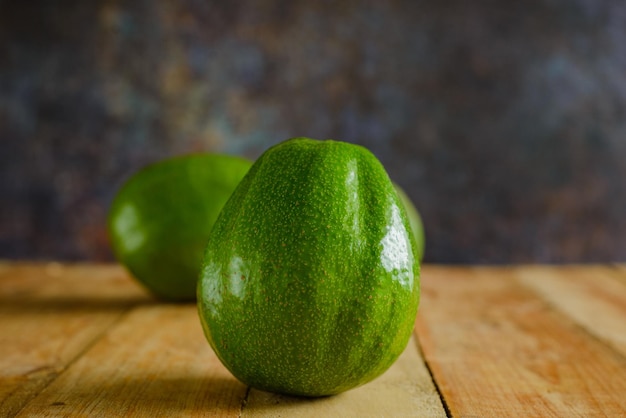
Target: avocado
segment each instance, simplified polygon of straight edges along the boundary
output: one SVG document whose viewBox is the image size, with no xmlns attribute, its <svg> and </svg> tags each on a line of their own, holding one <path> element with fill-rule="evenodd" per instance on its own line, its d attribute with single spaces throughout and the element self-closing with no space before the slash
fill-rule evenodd
<svg viewBox="0 0 626 418">
<path fill-rule="evenodd" d="M 417 247 L 404 206 L 382 165 L 371 152 L 360 146 L 338 141 L 295 138 L 271 147 L 255 162 L 222 210 L 209 236 L 198 284 L 198 310 L 206 338 L 223 364 L 241 381 L 259 389 L 286 394 L 315 397 L 336 394 L 371 381 L 388 369 L 405 348 L 413 329 L 419 301 L 420 265 Z"/>
<path fill-rule="evenodd" d="M 410 225 L 417 243 L 417 250 L 420 261 L 422 260 L 425 248 L 425 233 L 422 219 L 419 212 L 408 195 L 406 193 L 398 184 L 394 183 L 394 186 L 398 195 L 404 204 L 409 220 Z"/>
<path fill-rule="evenodd" d="M 201 269 L 204 250 L 209 233 L 222 208 L 238 184 L 253 164 L 244 158 L 222 154 L 199 153 L 174 157 L 156 162 L 134 173 L 123 185 L 115 196 L 108 214 L 108 229 L 113 251 L 117 260 L 127 268 L 135 279 L 158 298 L 169 301 L 192 301 L 196 299 L 197 279 Z"/>
</svg>

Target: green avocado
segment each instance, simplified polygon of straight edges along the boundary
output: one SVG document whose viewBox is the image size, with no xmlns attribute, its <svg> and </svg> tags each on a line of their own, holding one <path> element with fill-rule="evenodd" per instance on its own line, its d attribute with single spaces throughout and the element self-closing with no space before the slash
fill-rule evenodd
<svg viewBox="0 0 626 418">
<path fill-rule="evenodd" d="M 262 390 L 310 397 L 336 394 L 371 381 L 388 369 L 405 348 L 412 332 L 419 302 L 420 266 L 416 243 L 403 205 L 381 163 L 364 147 L 331 140 L 321 141 L 304 138 L 294 138 L 270 148 L 254 164 L 224 207 L 209 237 L 198 285 L 198 308 L 205 335 L 220 360 L 242 382 Z"/>
<path fill-rule="evenodd" d="M 398 185 L 394 183 L 394 186 L 405 207 L 409 220 L 410 225 L 417 243 L 417 250 L 420 261 L 422 260 L 425 248 L 425 234 L 422 220 L 418 211 L 415 207 L 412 201 L 403 189 Z"/>
<path fill-rule="evenodd" d="M 195 300 L 198 276 L 201 268 L 204 250 L 209 233 L 222 208 L 238 184 L 252 165 L 251 161 L 238 157 L 225 155 L 200 153 L 172 158 L 155 163 L 134 174 L 120 189 L 114 199 L 108 214 L 108 229 L 114 254 L 139 282 L 160 299 L 171 301 Z"/>
</svg>

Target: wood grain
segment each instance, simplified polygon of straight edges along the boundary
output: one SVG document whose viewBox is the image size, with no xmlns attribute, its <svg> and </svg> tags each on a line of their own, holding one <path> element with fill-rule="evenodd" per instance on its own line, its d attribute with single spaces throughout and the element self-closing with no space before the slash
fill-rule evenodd
<svg viewBox="0 0 626 418">
<path fill-rule="evenodd" d="M 617 263 L 619 264 L 615 264 L 611 267 L 614 268 L 617 272 L 618 270 L 617 278 L 626 284 L 626 263 Z"/>
<path fill-rule="evenodd" d="M 26 406 L 18 416 L 25 417 L 41 414 L 52 417 L 72 416 L 106 417 L 118 416 L 149 417 L 173 416 L 180 417 L 206 416 L 227 417 L 238 417 L 247 388 L 226 371 L 211 350 L 202 333 L 196 307 L 192 305 L 161 305 L 136 308 L 130 312 L 88 351 Z"/>
<path fill-rule="evenodd" d="M 515 273 L 521 283 L 531 288 L 538 293 L 553 306 L 567 315 L 591 334 L 602 339 L 626 357 L 626 283 L 618 277 L 619 273 L 612 268 L 604 266 L 588 266 L 584 267 L 568 266 L 555 267 L 541 266 L 529 266 L 523 269 L 517 269 Z"/>
<path fill-rule="evenodd" d="M 12 416 L 78 357 L 113 324 L 117 321 L 130 305 L 149 301 L 147 295 L 131 281 L 119 267 L 105 265 L 98 269 L 91 266 L 64 266 L 57 263 L 36 264 L 0 263 L 0 416 Z"/>
<path fill-rule="evenodd" d="M 494 417 L 542 416 L 564 417 L 626 416 L 626 357 L 624 340 L 626 319 L 626 266 L 609 266 L 423 267 L 422 298 L 414 339 L 389 371 L 369 384 L 337 396 L 312 400 L 278 395 L 251 389 L 236 380 L 220 363 L 203 336 L 194 304 L 165 304 L 151 299 L 119 266 L 15 263 L 0 262 L 0 416 L 40 416 L 137 417 L 154 416 L 343 416 Z"/>
<path fill-rule="evenodd" d="M 408 416 L 445 417 L 445 412 L 428 372 L 413 340 L 400 358 L 387 373 L 369 384 L 338 396 L 312 400 L 278 395 L 247 388 L 232 377 L 218 361 L 202 334 L 194 305 L 156 305 L 138 307 L 129 312 L 88 351 L 26 406 L 19 416 L 29 416 L 42 413 L 46 416 L 82 415 L 99 417 L 120 416 L 206 416 L 274 416 L 278 413 L 293 416 L 326 416 L 338 413 L 343 416 L 395 416 L 399 413 Z"/>
<path fill-rule="evenodd" d="M 546 301 L 518 283 L 510 268 L 458 268 L 432 267 L 423 273 L 423 300 L 417 326 L 426 360 L 453 417 L 513 417 L 526 416 L 571 417 L 626 416 L 626 363 L 624 357 L 587 333 L 563 313 L 554 311 Z"/>
</svg>

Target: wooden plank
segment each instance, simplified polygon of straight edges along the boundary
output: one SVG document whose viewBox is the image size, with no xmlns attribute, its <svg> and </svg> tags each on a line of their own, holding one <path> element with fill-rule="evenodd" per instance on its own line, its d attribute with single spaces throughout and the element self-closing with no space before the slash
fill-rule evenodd
<svg viewBox="0 0 626 418">
<path fill-rule="evenodd" d="M 622 282 L 626 284 L 626 263 L 618 263 L 611 266 L 618 272 L 617 277 L 617 278 L 621 280 Z"/>
<path fill-rule="evenodd" d="M 131 281 L 123 270 L 114 266 L 92 266 L 84 265 L 66 266 L 55 263 L 32 264 L 0 262 L 0 416 L 12 416 L 79 356 L 117 320 L 130 305 L 150 300 L 145 293 Z"/>
<path fill-rule="evenodd" d="M 566 316 L 553 310 L 535 294 L 518 283 L 509 268 L 448 268 L 431 266 L 423 271 L 422 301 L 417 327 L 426 360 L 450 412 L 455 417 L 487 416 L 501 417 L 538 416 L 569 417 L 626 416 L 626 363 L 624 357 L 587 333 Z"/>
<path fill-rule="evenodd" d="M 46 262 L 20 262 L 0 261 L 0 295 L 3 299 L 14 298 L 24 302 L 39 300 L 46 302 L 50 298 L 64 303 L 79 299 L 81 303 L 86 299 L 95 303 L 107 302 L 132 304 L 145 301 L 150 298 L 144 290 L 130 278 L 127 272 L 120 266 L 116 264 L 72 263 Z"/>
<path fill-rule="evenodd" d="M 353 417 L 446 417 L 446 413 L 426 367 L 413 338 L 403 354 L 386 373 L 368 384 L 332 397 L 310 399 L 274 394 L 253 389 L 250 390 L 246 405 L 242 411 L 242 417 L 286 416 L 291 417 L 326 417 L 330 416 Z"/>
<path fill-rule="evenodd" d="M 219 362 L 202 335 L 195 307 L 187 305 L 157 305 L 135 309 L 26 407 L 20 415 L 42 414 L 46 416 L 85 415 L 101 417 L 116 415 L 159 416 L 239 416 L 245 403 L 244 416 L 273 416 L 277 413 L 299 416 L 324 416 L 325 412 L 340 412 L 342 416 L 397 416 L 397 412 L 407 416 L 422 416 L 445 417 L 445 411 L 413 340 L 389 371 L 373 382 L 338 396 L 314 400 L 307 400 L 272 394 L 251 389 L 246 400 L 247 387 L 235 380 Z"/>
<path fill-rule="evenodd" d="M 195 304 L 179 305 L 162 305 L 138 307 L 130 312 L 88 351 L 25 407 L 19 416 L 47 416 L 51 417 L 74 416 L 104 417 L 121 416 L 145 417 L 190 416 L 239 416 L 247 388 L 236 380 L 220 363 L 212 351 L 202 332 Z"/>
<path fill-rule="evenodd" d="M 604 266 L 562 266 L 558 267 L 538 266 L 531 266 L 515 270 L 521 283 L 533 289 L 552 305 L 563 312 L 574 320 L 588 332 L 605 341 L 616 350 L 626 356 L 626 282 L 617 277 L 619 273 L 615 269 Z"/>
</svg>

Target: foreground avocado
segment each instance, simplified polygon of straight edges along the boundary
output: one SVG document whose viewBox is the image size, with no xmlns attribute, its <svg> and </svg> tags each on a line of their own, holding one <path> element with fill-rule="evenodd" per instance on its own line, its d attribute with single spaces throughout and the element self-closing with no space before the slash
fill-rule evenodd
<svg viewBox="0 0 626 418">
<path fill-rule="evenodd" d="M 242 382 L 263 390 L 310 397 L 336 394 L 368 382 L 386 371 L 405 348 L 413 328 L 419 300 L 419 259 L 415 242 L 404 207 L 380 162 L 366 148 L 341 142 L 294 138 L 270 148 L 255 163 L 225 206 L 210 234 L 198 286 L 199 313 L 206 337 L 222 363 Z"/>
<path fill-rule="evenodd" d="M 195 300 L 198 274 L 201 268 L 204 249 L 210 231 L 222 208 L 240 181 L 252 165 L 249 161 L 238 157 L 216 154 L 194 154 L 171 158 L 148 166 L 132 176 L 117 193 L 108 214 L 108 226 L 112 247 L 116 257 L 131 273 L 137 280 L 160 299 L 171 301 Z"/>
</svg>

